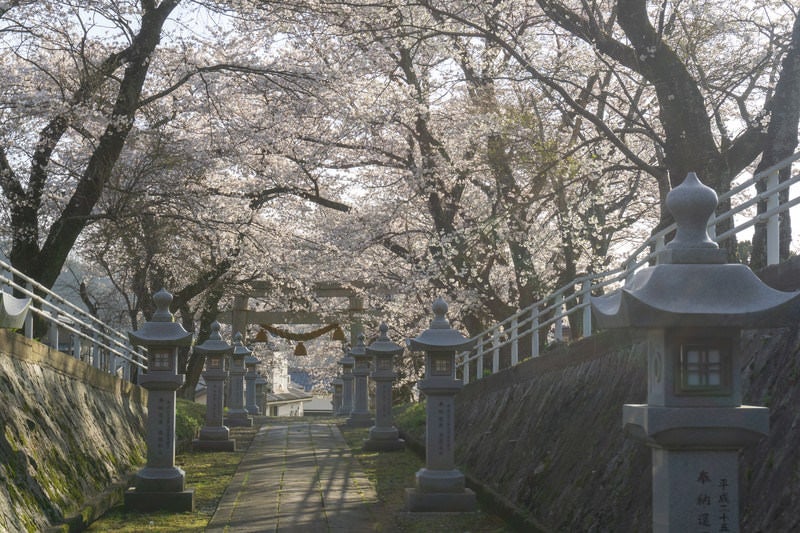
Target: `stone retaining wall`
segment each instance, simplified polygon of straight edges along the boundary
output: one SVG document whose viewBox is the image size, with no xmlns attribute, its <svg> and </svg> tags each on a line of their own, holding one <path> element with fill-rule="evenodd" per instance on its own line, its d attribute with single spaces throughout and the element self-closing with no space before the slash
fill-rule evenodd
<svg viewBox="0 0 800 533">
<path fill-rule="evenodd" d="M 40 531 L 59 526 L 68 529 L 77 529 L 103 511 L 98 504 L 111 488 L 120 493 L 130 473 L 143 462 L 146 451 L 143 438 L 146 413 L 146 391 L 32 340 L 7 330 L 0 330 L 0 422 L 0 531 Z"/>
<path fill-rule="evenodd" d="M 623 403 L 646 403 L 646 382 L 644 348 L 635 337 L 607 332 L 557 350 L 466 386 L 456 398 L 456 460 L 463 471 L 547 531 L 649 531 L 651 527 L 651 497 L 650 450 L 643 445 L 624 437 L 621 424 Z M 742 531 L 800 531 L 800 361 L 800 337 L 797 329 L 745 331 L 745 365 L 742 371 L 745 404 L 770 406 L 771 432 L 756 448 L 743 453 L 741 472 Z"/>
</svg>

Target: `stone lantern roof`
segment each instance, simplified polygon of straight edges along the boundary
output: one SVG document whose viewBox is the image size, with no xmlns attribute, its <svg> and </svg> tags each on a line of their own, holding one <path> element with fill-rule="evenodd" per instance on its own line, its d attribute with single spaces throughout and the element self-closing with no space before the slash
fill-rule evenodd
<svg viewBox="0 0 800 533">
<path fill-rule="evenodd" d="M 429 329 L 425 330 L 418 337 L 409 340 L 409 346 L 412 350 L 419 351 L 446 351 L 451 350 L 455 351 L 468 349 L 475 345 L 477 341 L 472 339 L 467 338 L 458 331 L 450 327 L 450 324 L 446 317 L 448 306 L 444 299 L 440 297 L 433 302 L 432 307 L 434 314 L 434 318 L 430 323 Z"/>
<path fill-rule="evenodd" d="M 232 355 L 238 358 L 243 358 L 250 355 L 253 352 L 243 344 L 243 335 L 239 332 L 235 332 L 234 337 Z"/>
<path fill-rule="evenodd" d="M 378 338 L 368 346 L 366 348 L 366 352 L 368 355 L 381 356 L 393 356 L 401 354 L 404 350 L 404 348 L 395 342 L 392 342 L 388 336 L 388 325 L 382 322 L 379 327 L 380 334 Z"/>
<path fill-rule="evenodd" d="M 219 332 L 220 328 L 219 322 L 215 321 L 210 326 L 211 331 L 207 340 L 201 344 L 194 347 L 194 352 L 201 355 L 222 355 L 231 353 L 234 347 L 223 340 Z"/>
<path fill-rule="evenodd" d="M 190 346 L 193 341 L 192 333 L 185 330 L 179 323 L 175 322 L 172 314 L 169 310 L 169 305 L 174 298 L 171 294 L 163 288 L 152 296 L 157 309 L 149 321 L 145 322 L 139 330 L 128 332 L 131 343 L 135 345 L 158 347 L 163 346 L 175 347 L 180 346 Z"/>
<path fill-rule="evenodd" d="M 343 358 L 338 361 L 338 363 L 346 367 L 351 367 L 355 364 L 355 360 L 352 356 L 352 350 L 347 349 L 347 346 L 342 346 L 343 354 L 344 354 Z"/>
<path fill-rule="evenodd" d="M 676 236 L 661 254 L 658 265 L 640 270 L 619 292 L 606 296 L 592 298 L 592 308 L 598 324 L 602 328 L 729 327 L 776 327 L 788 325 L 796 321 L 796 312 L 800 310 L 800 292 L 783 292 L 768 287 L 747 266 L 740 264 L 726 264 L 727 254 L 708 237 L 706 225 L 718 202 L 716 193 L 700 182 L 694 173 L 690 173 L 682 183 L 667 195 L 667 206 L 677 223 Z"/>
<path fill-rule="evenodd" d="M 349 350 L 349 355 L 355 358 L 362 358 L 366 356 L 365 334 L 361 333 L 358 335 L 358 339 L 356 345 Z"/>
</svg>

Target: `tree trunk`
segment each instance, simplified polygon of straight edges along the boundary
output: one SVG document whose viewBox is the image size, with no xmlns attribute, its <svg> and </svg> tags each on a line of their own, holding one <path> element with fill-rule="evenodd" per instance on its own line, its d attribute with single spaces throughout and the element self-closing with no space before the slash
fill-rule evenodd
<svg viewBox="0 0 800 533">
<path fill-rule="evenodd" d="M 225 291 L 223 283 L 217 283 L 206 292 L 204 296 L 204 301 L 200 311 L 199 328 L 197 334 L 198 341 L 207 339 L 211 331 L 210 324 L 216 320 L 219 313 L 219 303 Z M 205 357 L 192 352 L 186 361 L 185 378 L 186 378 L 184 383 L 177 393 L 179 397 L 194 401 L 196 388 L 204 367 Z"/>
<path fill-rule="evenodd" d="M 791 41 L 781 65 L 781 73 L 775 89 L 775 94 L 766 107 L 770 114 L 770 120 L 763 153 L 755 173 L 763 171 L 792 155 L 798 144 L 798 125 L 800 121 L 800 15 L 794 21 Z M 751 267 L 757 270 L 766 266 L 766 222 L 758 222 L 755 226 L 751 259 Z M 791 240 L 791 222 L 788 210 L 780 216 L 780 259 L 785 261 L 789 257 Z M 783 182 L 791 176 L 790 167 L 780 171 L 779 181 Z M 766 201 L 759 201 L 756 209 L 759 214 L 766 211 Z M 759 193 L 766 190 L 766 183 L 762 181 L 755 186 Z M 780 202 L 785 203 L 788 199 L 788 191 L 781 193 Z"/>
<path fill-rule="evenodd" d="M 126 139 L 132 127 L 150 62 L 150 57 L 158 44 L 163 24 L 177 4 L 178 0 L 165 0 L 157 8 L 146 1 L 140 30 L 128 48 L 121 53 L 112 55 L 103 66 L 108 65 L 110 72 L 101 71 L 102 75 L 111 76 L 119 60 L 123 60 L 126 65 L 110 120 L 84 170 L 68 203 L 55 219 L 41 248 L 37 245 L 40 216 L 39 212 L 47 179 L 46 170 L 54 147 L 60 141 L 67 126 L 66 120 L 56 117 L 42 132 L 32 159 L 28 191 L 23 191 L 20 183 L 7 176 L 3 179 L 3 188 L 12 205 L 12 247 L 9 255 L 13 266 L 49 288 L 54 284 L 69 253 L 88 220 L 122 151 Z M 87 101 L 100 84 L 91 79 L 73 95 L 73 100 L 80 102 Z M 14 203 L 15 199 L 19 202 L 24 197 L 26 203 Z"/>
</svg>

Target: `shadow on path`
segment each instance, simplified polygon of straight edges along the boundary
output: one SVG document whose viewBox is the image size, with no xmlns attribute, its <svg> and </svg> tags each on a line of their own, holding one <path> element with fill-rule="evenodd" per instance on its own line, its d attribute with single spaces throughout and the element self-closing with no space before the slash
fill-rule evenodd
<svg viewBox="0 0 800 533">
<path fill-rule="evenodd" d="M 238 532 L 347 532 L 371 530 L 370 506 L 377 501 L 376 492 L 348 447 L 333 420 L 316 420 L 302 419 L 295 421 L 261 419 L 264 423 L 248 449 L 206 530 L 210 532 L 233 531 Z"/>
</svg>

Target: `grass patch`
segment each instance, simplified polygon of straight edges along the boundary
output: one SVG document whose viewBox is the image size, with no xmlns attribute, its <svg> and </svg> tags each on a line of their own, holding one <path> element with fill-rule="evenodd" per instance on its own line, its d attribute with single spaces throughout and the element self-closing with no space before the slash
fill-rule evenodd
<svg viewBox="0 0 800 533">
<path fill-rule="evenodd" d="M 484 508 L 474 513 L 410 513 L 405 511 L 405 488 L 413 487 L 416 472 L 425 464 L 415 453 L 408 450 L 397 452 L 365 452 L 361 445 L 368 434 L 368 429 L 339 426 L 349 447 L 376 490 L 379 501 L 370 508 L 371 526 L 368 531 L 394 533 L 464 532 L 477 533 L 497 533 L 515 531 L 503 519 Z M 129 533 L 148 531 L 169 532 L 204 532 L 244 454 L 258 431 L 257 427 L 231 429 L 231 436 L 237 440 L 237 452 L 184 452 L 176 455 L 176 464 L 186 472 L 186 486 L 195 490 L 195 511 L 182 513 L 155 512 L 143 513 L 127 511 L 122 504 L 115 507 L 90 526 L 89 531 L 110 531 Z M 421 412 L 424 432 L 424 406 L 413 406 L 406 416 L 419 422 Z"/>
<path fill-rule="evenodd" d="M 190 449 L 192 440 L 196 437 L 199 430 L 205 423 L 206 406 L 195 402 L 179 398 L 176 398 L 176 417 L 175 421 L 176 451 L 183 452 Z"/>
<path fill-rule="evenodd" d="M 417 441 L 421 443 L 425 441 L 426 413 L 426 403 L 423 401 L 416 403 L 409 403 L 397 406 L 393 410 L 393 419 L 397 428 Z"/>
<path fill-rule="evenodd" d="M 372 512 L 373 522 L 373 531 L 382 532 L 415 533 L 429 533 L 433 531 L 449 532 L 496 533 L 511 531 L 504 520 L 481 509 L 474 513 L 410 513 L 405 510 L 405 489 L 414 486 L 415 474 L 425 464 L 419 457 L 409 450 L 394 452 L 367 452 L 362 450 L 362 443 L 368 436 L 368 429 L 339 426 L 344 438 L 370 480 L 376 488 L 379 503 Z"/>
<path fill-rule="evenodd" d="M 161 511 L 146 513 L 125 510 L 124 505 L 115 506 L 89 527 L 89 531 L 112 531 L 124 533 L 132 533 L 146 531 L 171 532 L 201 532 L 205 530 L 216 509 L 217 505 L 257 431 L 258 427 L 246 428 L 231 428 L 231 437 L 236 440 L 237 452 L 195 452 L 187 451 L 176 454 L 175 464 L 186 472 L 186 487 L 195 490 L 194 500 L 195 512 L 174 513 Z M 177 411 L 183 410 L 187 418 L 198 415 L 197 405 L 181 405 L 184 401 L 179 401 Z M 204 406 L 200 405 L 202 409 L 201 420 L 204 415 Z"/>
</svg>

